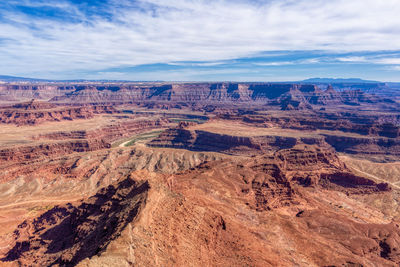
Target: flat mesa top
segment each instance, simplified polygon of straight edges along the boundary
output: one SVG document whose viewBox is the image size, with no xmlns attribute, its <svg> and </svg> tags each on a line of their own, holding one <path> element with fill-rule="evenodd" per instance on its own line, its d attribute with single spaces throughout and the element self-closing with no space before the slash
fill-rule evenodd
<svg viewBox="0 0 400 267">
<path fill-rule="evenodd" d="M 342 136 L 354 137 L 363 138 L 369 138 L 366 136 L 355 133 L 348 133 L 340 131 L 320 130 L 304 130 L 284 129 L 277 127 L 256 127 L 245 123 L 232 121 L 227 121 L 213 121 L 202 124 L 195 125 L 188 128 L 190 130 L 200 130 L 219 134 L 223 134 L 235 136 L 251 137 L 262 136 L 281 136 L 297 138 L 302 137 L 318 137 L 322 135 L 334 135 L 338 134 Z"/>
<path fill-rule="evenodd" d="M 110 125 L 114 125 L 120 123 L 124 123 L 126 120 L 115 117 L 117 116 L 107 115 L 98 115 L 90 119 L 80 119 L 71 121 L 67 120 L 55 122 L 46 122 L 38 125 L 30 126 L 32 125 L 18 126 L 11 124 L 2 124 L 0 128 L 0 147 L 7 147 L 37 143 L 42 143 L 43 141 L 33 139 L 35 136 L 57 132 L 84 131 L 91 131 Z M 50 140 L 46 140 L 46 143 L 53 142 Z"/>
</svg>

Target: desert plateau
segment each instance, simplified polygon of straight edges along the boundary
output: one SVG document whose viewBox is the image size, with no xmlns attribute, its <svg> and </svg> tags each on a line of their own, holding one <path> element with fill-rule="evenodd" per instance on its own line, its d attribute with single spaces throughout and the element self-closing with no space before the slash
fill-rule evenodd
<svg viewBox="0 0 400 267">
<path fill-rule="evenodd" d="M 135 0 L 2 0 L 0 4 L 0 267 L 400 267 L 400 0 Z"/>
<path fill-rule="evenodd" d="M 0 86 L 0 247 L 0 261 L 3 266 L 314 266 L 398 266 L 400 262 L 400 113 L 399 102 L 359 89 L 339 89 L 344 85 L 253 83 L 163 83 L 77 84 L 14 83 Z M 377 90 L 390 90 L 386 84 L 369 84 Z"/>
</svg>

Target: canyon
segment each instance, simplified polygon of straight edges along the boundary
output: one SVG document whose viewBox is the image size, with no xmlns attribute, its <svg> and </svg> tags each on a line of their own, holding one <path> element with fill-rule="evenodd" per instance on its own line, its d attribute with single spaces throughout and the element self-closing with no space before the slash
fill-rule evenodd
<svg viewBox="0 0 400 267">
<path fill-rule="evenodd" d="M 118 82 L 78 82 L 74 83 L 48 82 L 0 83 L 0 264 L 6 266 L 339 266 L 398 266 L 400 262 L 400 104 L 400 95 L 383 83 L 376 84 L 278 83 L 249 83 L 219 82 L 214 83 Z"/>
</svg>

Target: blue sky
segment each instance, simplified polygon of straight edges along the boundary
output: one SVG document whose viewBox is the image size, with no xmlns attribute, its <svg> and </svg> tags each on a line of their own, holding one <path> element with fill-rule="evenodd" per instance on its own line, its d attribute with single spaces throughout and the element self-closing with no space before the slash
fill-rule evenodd
<svg viewBox="0 0 400 267">
<path fill-rule="evenodd" d="M 291 81 L 315 77 L 339 77 L 346 78 L 357 77 L 385 81 L 400 81 L 400 0 L 377 1 L 373 0 L 226 0 L 81 0 L 2 0 L 0 7 L 0 74 L 5 75 L 58 79 L 82 79 L 163 80 L 188 81 Z"/>
</svg>

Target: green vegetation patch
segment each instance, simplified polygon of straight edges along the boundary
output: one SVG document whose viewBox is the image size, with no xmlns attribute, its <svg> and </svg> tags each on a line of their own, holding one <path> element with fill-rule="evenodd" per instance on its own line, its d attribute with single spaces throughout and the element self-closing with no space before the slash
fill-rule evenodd
<svg viewBox="0 0 400 267">
<path fill-rule="evenodd" d="M 153 138 L 157 138 L 163 131 L 164 130 L 157 130 L 159 131 L 154 131 L 146 133 L 140 134 L 136 136 L 124 145 L 126 147 L 130 146 L 134 144 L 135 144 L 135 142 L 149 139 Z"/>
<path fill-rule="evenodd" d="M 205 121 L 207 120 L 199 119 L 192 119 L 176 118 L 171 118 L 170 120 L 173 122 L 179 123 L 182 122 L 194 122 L 200 124 L 207 122 Z"/>
</svg>

